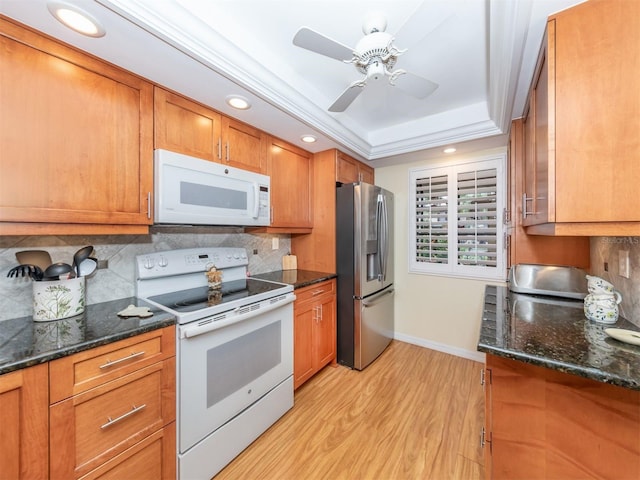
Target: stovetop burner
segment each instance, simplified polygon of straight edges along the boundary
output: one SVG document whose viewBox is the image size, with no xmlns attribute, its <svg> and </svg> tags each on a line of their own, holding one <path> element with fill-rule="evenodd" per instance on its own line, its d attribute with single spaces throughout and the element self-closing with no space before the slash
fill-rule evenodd
<svg viewBox="0 0 640 480">
<path fill-rule="evenodd" d="M 249 278 L 245 279 L 227 282 L 223 282 L 221 290 L 212 290 L 207 287 L 199 287 L 183 290 L 176 291 L 160 295 L 150 296 L 149 299 L 174 311 L 182 313 L 199 311 L 215 305 L 223 305 L 244 298 L 250 297 L 282 288 L 282 284 L 273 283 L 255 279 Z"/>
</svg>

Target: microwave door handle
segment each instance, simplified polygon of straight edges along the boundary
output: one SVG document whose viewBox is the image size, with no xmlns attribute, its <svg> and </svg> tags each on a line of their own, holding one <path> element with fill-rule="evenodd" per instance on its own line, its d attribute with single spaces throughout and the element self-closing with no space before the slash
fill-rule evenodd
<svg viewBox="0 0 640 480">
<path fill-rule="evenodd" d="M 254 208 L 252 218 L 257 219 L 259 215 L 259 209 L 260 205 L 259 196 L 259 186 L 257 182 L 253 182 L 254 198 Z"/>
</svg>

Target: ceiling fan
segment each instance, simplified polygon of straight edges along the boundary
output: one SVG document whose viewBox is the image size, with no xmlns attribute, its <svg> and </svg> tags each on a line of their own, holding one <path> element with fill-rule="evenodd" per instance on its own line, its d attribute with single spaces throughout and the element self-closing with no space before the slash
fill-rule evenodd
<svg viewBox="0 0 640 480">
<path fill-rule="evenodd" d="M 409 36 L 405 31 L 414 30 L 421 22 L 416 20 L 409 22 L 394 36 L 386 32 L 386 18 L 381 13 L 370 13 L 365 20 L 362 29 L 365 35 L 357 44 L 355 48 L 351 48 L 336 41 L 307 27 L 300 28 L 293 39 L 293 44 L 302 48 L 348 63 L 352 63 L 364 77 L 351 83 L 329 108 L 330 112 L 344 112 L 364 89 L 368 82 L 380 82 L 387 78 L 389 84 L 398 88 L 415 97 L 422 99 L 430 95 L 438 88 L 438 84 L 403 69 L 393 69 L 399 57 L 409 49 L 400 50 L 395 44 L 395 38 L 402 34 L 405 38 Z M 423 22 L 422 27 L 416 33 L 423 37 L 425 31 Z"/>
</svg>

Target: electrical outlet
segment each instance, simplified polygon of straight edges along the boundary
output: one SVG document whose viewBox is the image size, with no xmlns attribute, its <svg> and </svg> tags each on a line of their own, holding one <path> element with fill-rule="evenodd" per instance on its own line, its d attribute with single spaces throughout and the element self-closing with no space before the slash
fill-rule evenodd
<svg viewBox="0 0 640 480">
<path fill-rule="evenodd" d="M 619 275 L 625 278 L 629 278 L 630 274 L 630 270 L 629 251 L 620 250 L 619 253 Z"/>
<path fill-rule="evenodd" d="M 272 240 L 272 248 L 273 250 L 277 250 L 279 247 L 279 238 L 277 237 L 273 237 Z"/>
<path fill-rule="evenodd" d="M 603 268 L 605 272 L 608 272 L 609 270 L 608 262 L 604 262 L 604 264 Z"/>
</svg>

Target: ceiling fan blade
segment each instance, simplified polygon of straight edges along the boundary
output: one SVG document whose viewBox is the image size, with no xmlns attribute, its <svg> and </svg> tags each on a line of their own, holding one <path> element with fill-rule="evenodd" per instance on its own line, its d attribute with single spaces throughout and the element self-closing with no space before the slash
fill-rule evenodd
<svg viewBox="0 0 640 480">
<path fill-rule="evenodd" d="M 409 72 L 406 72 L 393 79 L 393 84 L 407 93 L 417 98 L 423 99 L 432 94 L 439 86 L 438 84 L 419 76 Z"/>
<path fill-rule="evenodd" d="M 426 2 L 418 7 L 394 35 L 394 43 L 400 48 L 406 49 L 418 43 L 428 35 L 454 16 L 454 8 L 450 5 L 454 2 L 448 2 L 428 3 Z"/>
<path fill-rule="evenodd" d="M 353 56 L 353 49 L 310 29 L 306 27 L 302 27 L 296 34 L 293 39 L 293 44 L 300 47 L 341 61 L 350 60 Z"/>
<path fill-rule="evenodd" d="M 345 111 L 348 107 L 357 97 L 363 90 L 364 84 L 361 82 L 354 82 L 346 89 L 328 109 L 331 112 L 341 112 Z"/>
</svg>

